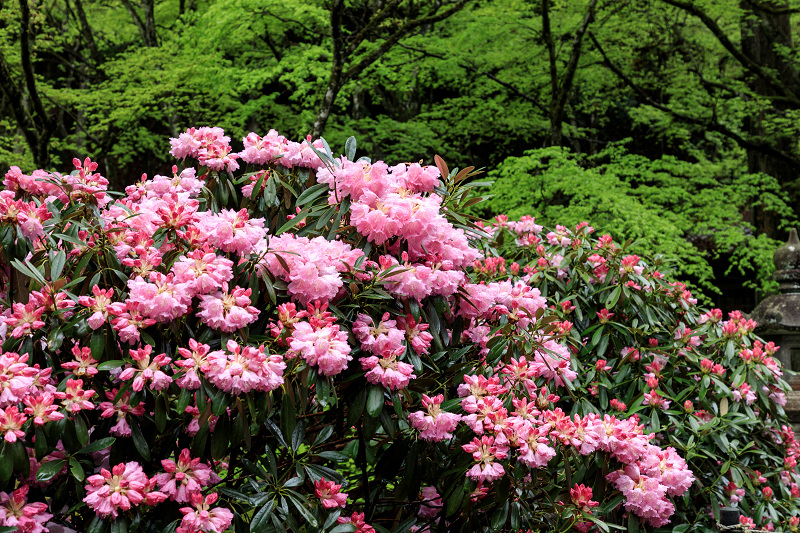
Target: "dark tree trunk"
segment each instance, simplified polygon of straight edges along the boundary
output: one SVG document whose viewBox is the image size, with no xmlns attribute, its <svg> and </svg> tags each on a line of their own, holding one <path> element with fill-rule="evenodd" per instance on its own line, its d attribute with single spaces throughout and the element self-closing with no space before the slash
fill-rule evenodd
<svg viewBox="0 0 800 533">
<path fill-rule="evenodd" d="M 791 64 L 781 54 L 780 49 L 789 50 L 792 46 L 790 11 L 788 1 L 784 0 L 771 1 L 767 0 L 742 0 L 741 5 L 745 12 L 741 23 L 742 43 L 742 51 L 745 56 L 763 68 L 773 72 L 775 76 L 785 88 L 796 94 L 797 85 Z M 786 161 L 758 150 L 747 149 L 748 172 L 754 173 L 761 172 L 776 178 L 789 194 L 797 210 L 800 193 L 797 183 L 796 169 Z M 744 125 L 751 137 L 768 138 L 779 151 L 786 153 L 794 152 L 795 138 L 767 131 L 765 120 L 781 115 L 787 110 L 795 107 L 793 103 L 774 99 L 771 109 L 749 118 Z M 781 96 L 775 86 L 759 76 L 752 76 L 747 80 L 751 88 L 756 94 L 766 96 Z M 775 235 L 775 221 L 766 219 L 761 212 L 753 211 L 752 221 L 760 230 Z"/>
<path fill-rule="evenodd" d="M 551 95 L 549 108 L 550 134 L 550 145 L 559 147 L 562 143 L 564 122 L 566 105 L 573 90 L 574 76 L 581 56 L 582 42 L 589 26 L 594 20 L 597 0 L 590 0 L 586 14 L 581 25 L 575 30 L 570 51 L 570 55 L 562 76 L 559 72 L 557 64 L 557 49 L 550 25 L 550 0 L 542 0 L 542 37 L 547 49 L 551 82 Z"/>
</svg>

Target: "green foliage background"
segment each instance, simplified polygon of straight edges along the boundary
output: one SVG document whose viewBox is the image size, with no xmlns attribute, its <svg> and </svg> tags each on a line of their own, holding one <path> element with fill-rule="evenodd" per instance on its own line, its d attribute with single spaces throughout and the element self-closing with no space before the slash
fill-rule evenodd
<svg viewBox="0 0 800 533">
<path fill-rule="evenodd" d="M 676 258 L 678 271 L 707 297 L 736 292 L 732 305 L 746 307 L 771 290 L 771 253 L 797 219 L 798 198 L 800 86 L 795 80 L 800 64 L 792 39 L 799 2 L 643 0 L 608 2 L 585 0 L 469 0 L 461 10 L 441 21 L 415 27 L 339 90 L 322 133 L 333 147 L 354 134 L 368 155 L 395 163 L 438 154 L 454 165 L 487 167 L 496 183 L 493 200 L 475 209 L 481 215 L 531 213 L 548 224 L 590 221 L 599 231 L 637 239 L 637 249 Z M 310 134 L 332 72 L 334 28 L 355 48 L 348 51 L 345 68 L 384 46 L 389 36 L 406 22 L 450 7 L 454 2 L 426 0 L 217 0 L 51 0 L 29 3 L 29 21 L 24 17 L 19 0 L 0 2 L 0 60 L 8 81 L 0 96 L 0 168 L 58 168 L 77 154 L 99 160 L 102 172 L 118 187 L 169 168 L 165 148 L 168 138 L 191 126 L 221 125 L 235 142 L 252 130 L 264 135 L 271 127 L 296 140 Z M 15 105 L 49 128 L 47 161 L 38 160 L 24 134 L 30 127 L 14 113 Z M 22 35 L 29 36 L 33 89 L 26 79 Z M 38 114 L 31 103 L 34 92 L 39 94 L 45 113 Z M 561 95 L 565 103 L 554 127 L 553 111 Z M 549 56 L 544 14 L 548 15 L 553 57 Z M 754 37 L 764 40 L 758 54 L 751 42 Z M 341 16 L 335 22 L 331 14 L 338 5 Z M 149 36 L 141 25 L 153 21 Z M 574 58 L 574 76 L 566 75 Z"/>
</svg>

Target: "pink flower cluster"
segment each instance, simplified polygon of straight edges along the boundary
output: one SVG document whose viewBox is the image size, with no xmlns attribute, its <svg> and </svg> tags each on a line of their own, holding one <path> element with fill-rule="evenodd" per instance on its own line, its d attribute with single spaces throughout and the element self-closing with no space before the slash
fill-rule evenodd
<svg viewBox="0 0 800 533">
<path fill-rule="evenodd" d="M 461 415 L 447 412 L 442 410 L 441 405 L 444 399 L 442 393 L 431 398 L 427 395 L 423 394 L 422 405 L 425 411 L 416 411 L 409 414 L 409 421 L 412 427 L 420 432 L 420 439 L 438 442 L 444 440 L 450 439 L 458 424 L 461 419 Z"/>
<path fill-rule="evenodd" d="M 239 168 L 237 161 L 239 154 L 231 153 L 230 138 L 224 135 L 222 128 L 214 127 L 202 127 L 200 128 L 190 128 L 185 132 L 180 134 L 178 138 L 170 138 L 171 147 L 170 154 L 179 159 L 184 159 L 188 157 L 197 158 L 201 165 L 217 171 L 227 169 L 228 172 L 233 172 Z"/>
<path fill-rule="evenodd" d="M 339 325 L 335 323 L 335 318 L 326 312 L 319 316 L 310 316 L 310 321 L 299 321 L 292 324 L 291 337 L 287 338 L 290 348 L 290 353 L 302 357 L 309 365 L 317 367 L 320 373 L 326 376 L 333 376 L 342 372 L 352 358 L 350 354 L 350 346 L 347 341 L 347 332 L 340 329 Z"/>
<path fill-rule="evenodd" d="M 344 285 L 340 274 L 353 269 L 356 262 L 364 253 L 359 249 L 352 249 L 350 245 L 335 240 L 329 241 L 322 237 L 311 239 L 286 233 L 276 237 L 272 235 L 266 245 L 257 249 L 261 258 L 260 266 L 289 284 L 289 294 L 303 305 L 316 301 L 327 302 L 335 299 Z"/>
<path fill-rule="evenodd" d="M 83 501 L 101 517 L 117 518 L 120 511 L 127 511 L 134 507 L 142 504 L 154 505 L 168 499 L 166 494 L 153 490 L 156 484 L 156 478 L 147 478 L 138 462 L 119 463 L 110 470 L 103 468 L 100 474 L 89 476 L 87 480 L 86 490 L 87 494 Z"/>
<path fill-rule="evenodd" d="M 340 491 L 342 485 L 336 484 L 332 481 L 326 481 L 324 477 L 315 482 L 315 494 L 322 504 L 324 508 L 328 509 L 338 507 L 345 508 L 348 494 Z"/>
<path fill-rule="evenodd" d="M 311 146 L 320 151 L 324 151 L 324 145 L 320 139 L 312 141 L 310 136 L 305 140 L 299 143 L 288 140 L 274 129 L 269 131 L 267 135 L 262 137 L 252 132 L 242 139 L 244 150 L 238 154 L 241 159 L 250 164 L 262 166 L 274 162 L 286 168 L 300 167 L 316 170 L 322 167 L 323 163 L 311 148 Z"/>
<path fill-rule="evenodd" d="M 191 496 L 192 507 L 184 507 L 179 510 L 184 515 L 180 525 L 176 530 L 176 533 L 221 533 L 227 530 L 234 518 L 233 514 L 230 510 L 221 507 L 211 508 L 218 498 L 218 494 L 214 493 L 204 496 L 198 492 L 193 492 Z"/>
<path fill-rule="evenodd" d="M 432 191 L 438 180 L 438 171 L 433 168 L 424 168 L 417 164 L 389 167 L 383 162 L 369 163 L 363 160 L 352 162 L 343 157 L 337 160 L 334 170 L 323 168 L 316 173 L 318 182 L 327 183 L 332 190 L 331 203 L 348 196 L 353 200 L 350 208 L 351 224 L 372 242 L 379 245 L 385 244 L 395 253 L 402 242 L 409 255 L 405 260 L 413 265 L 448 271 L 466 266 L 480 257 L 480 253 L 470 246 L 465 232 L 454 227 L 441 212 L 441 197 Z"/>
<path fill-rule="evenodd" d="M 29 485 L 23 485 L 9 494 L 0 491 L 0 525 L 7 527 L 17 527 L 16 531 L 31 533 L 45 533 L 49 531 L 46 525 L 48 521 L 53 515 L 47 512 L 48 508 L 47 504 L 41 502 L 27 503 L 27 496 L 29 489 Z"/>
<path fill-rule="evenodd" d="M 675 509 L 668 497 L 683 494 L 695 480 L 683 459 L 672 448 L 662 449 L 649 443 L 652 436 L 645 436 L 637 417 L 621 420 L 609 415 L 601 417 L 595 414 L 569 417 L 559 408 L 551 409 L 551 403 L 559 400 L 545 388 L 539 389 L 531 378 L 532 374 L 523 362 L 513 361 L 501 370 L 502 384 L 499 377 L 465 376 L 465 383 L 459 386 L 462 408 L 468 413 L 462 420 L 479 436 L 462 448 L 472 454 L 476 463 L 466 475 L 480 483 L 493 482 L 506 474 L 502 461 L 513 456 L 521 463 L 532 468 L 544 467 L 556 454 L 555 446 L 573 447 L 581 456 L 603 451 L 624 465 L 607 477 L 626 497 L 626 508 L 654 525 L 664 525 Z M 504 398 L 510 397 L 515 410 L 509 413 L 504 406 Z"/>
<path fill-rule="evenodd" d="M 404 341 L 406 336 L 405 332 L 396 327 L 396 320 L 389 320 L 390 315 L 386 313 L 377 325 L 369 315 L 359 314 L 357 320 L 353 323 L 352 330 L 357 339 L 361 342 L 361 349 L 374 355 L 364 357 L 359 360 L 369 382 L 382 385 L 390 390 L 397 390 L 405 388 L 411 379 L 416 377 L 413 373 L 413 366 L 398 359 L 405 353 Z"/>
</svg>

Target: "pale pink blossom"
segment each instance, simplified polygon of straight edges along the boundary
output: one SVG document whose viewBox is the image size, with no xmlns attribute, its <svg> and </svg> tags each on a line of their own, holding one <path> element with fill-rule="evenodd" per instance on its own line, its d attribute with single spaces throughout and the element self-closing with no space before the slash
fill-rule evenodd
<svg viewBox="0 0 800 533">
<path fill-rule="evenodd" d="M 200 311 L 197 315 L 203 322 L 212 328 L 227 332 L 233 332 L 254 322 L 258 318 L 259 310 L 251 305 L 251 289 L 244 289 L 238 286 L 229 292 L 227 283 L 223 283 L 222 290 L 208 295 L 200 295 Z"/>
<path fill-rule="evenodd" d="M 199 343 L 194 339 L 189 339 L 189 349 L 182 347 L 178 348 L 179 355 L 184 359 L 174 361 L 175 365 L 184 370 L 184 374 L 175 379 L 176 384 L 183 389 L 195 390 L 200 388 L 201 384 L 199 377 L 203 373 L 207 372 L 209 368 L 207 358 L 210 350 L 210 346 L 205 344 Z"/>
<path fill-rule="evenodd" d="M 145 412 L 145 405 L 143 401 L 134 407 L 131 403 L 131 391 L 126 391 L 117 400 L 118 389 L 115 388 L 110 391 L 106 391 L 105 395 L 108 400 L 100 403 L 101 417 L 104 418 L 116 417 L 116 424 L 109 431 L 112 435 L 124 437 L 131 437 L 132 431 L 127 418 L 129 414 L 138 417 L 142 416 Z"/>
<path fill-rule="evenodd" d="M 172 267 L 176 282 L 190 286 L 192 295 L 207 294 L 222 289 L 223 283 L 228 282 L 233 278 L 233 262 L 223 257 L 216 255 L 209 246 L 204 246 L 203 249 L 198 249 L 178 258 Z"/>
<path fill-rule="evenodd" d="M 88 476 L 86 488 L 87 495 L 83 500 L 98 515 L 104 518 L 117 518 L 120 510 L 127 511 L 134 507 L 142 504 L 153 505 L 167 498 L 165 494 L 158 492 L 150 491 L 150 481 L 137 462 L 119 463 L 110 472 L 103 467 L 100 474 Z"/>
<path fill-rule="evenodd" d="M 253 390 L 268 392 L 281 386 L 284 381 L 283 375 L 286 365 L 281 355 L 268 355 L 264 345 L 257 348 L 250 346 L 240 346 L 234 340 L 229 340 L 226 345 L 227 351 L 220 350 L 209 353 L 206 359 L 207 368 L 204 372 L 208 381 L 225 392 L 235 395 L 244 394 Z"/>
<path fill-rule="evenodd" d="M 220 479 L 209 466 L 198 458 L 191 458 L 189 449 L 184 449 L 180 452 L 177 462 L 170 459 L 161 460 L 165 472 L 154 476 L 160 491 L 167 495 L 170 499 L 180 503 L 190 502 L 192 493 L 201 493 L 204 487 L 218 483 Z"/>
<path fill-rule="evenodd" d="M 507 458 L 507 452 L 508 448 L 504 446 L 496 445 L 494 437 L 483 435 L 480 439 L 476 437 L 471 443 L 462 446 L 463 450 L 472 454 L 473 458 L 476 463 L 466 474 L 470 479 L 481 482 L 492 482 L 502 477 L 505 473 L 503 466 L 496 460 L 501 460 Z"/>
<path fill-rule="evenodd" d="M 435 487 L 430 486 L 422 487 L 422 502 L 418 514 L 422 519 L 432 519 L 436 517 L 442 509 L 443 505 L 441 497 Z"/>
<path fill-rule="evenodd" d="M 423 393 L 422 405 L 425 411 L 416 411 L 409 414 L 409 421 L 412 427 L 420 432 L 420 438 L 424 440 L 428 440 L 436 442 L 448 439 L 452 437 L 452 433 L 456 428 L 458 423 L 461 419 L 461 415 L 442 411 L 441 407 L 444 397 L 440 394 L 431 398 Z"/>
<path fill-rule="evenodd" d="M 197 228 L 207 236 L 207 243 L 225 252 L 233 252 L 243 255 L 247 255 L 254 251 L 256 244 L 263 240 L 266 234 L 263 218 L 250 218 L 248 211 L 244 209 L 237 211 L 223 208 L 219 213 L 215 214 L 209 211 L 202 212 L 197 215 L 198 220 L 196 224 Z"/>
<path fill-rule="evenodd" d="M 347 333 L 339 329 L 339 325 L 332 325 L 314 329 L 310 323 L 303 321 L 296 324 L 290 343 L 291 350 L 302 357 L 310 365 L 319 367 L 320 373 L 327 376 L 332 376 L 340 373 L 347 367 L 347 363 L 351 360 L 350 347 L 347 341 Z"/>
<path fill-rule="evenodd" d="M 153 390 L 162 390 L 167 387 L 172 381 L 172 377 L 165 374 L 161 368 L 168 365 L 172 360 L 163 353 L 151 358 L 152 352 L 152 345 L 144 345 L 144 347 L 137 350 L 133 349 L 129 350 L 129 355 L 135 361 L 135 366 L 128 366 L 120 373 L 119 378 L 122 381 L 127 381 L 133 379 L 132 389 L 137 392 L 141 391 L 146 383 L 150 383 L 149 387 Z"/>
<path fill-rule="evenodd" d="M 367 371 L 365 375 L 368 382 L 382 385 L 390 390 L 399 390 L 405 388 L 408 384 L 410 380 L 416 377 L 413 373 L 414 369 L 412 365 L 398 360 L 398 353 L 402 353 L 405 348 L 401 348 L 393 353 L 385 352 L 383 356 L 372 356 L 359 359 L 363 370 Z"/>
<path fill-rule="evenodd" d="M 218 497 L 217 493 L 210 494 L 204 497 L 201 493 L 194 493 L 190 496 L 193 507 L 186 507 L 179 509 L 184 516 L 180 524 L 175 533 L 221 533 L 227 530 L 233 520 L 233 514 L 230 510 L 220 507 L 210 508 L 216 502 Z"/>
</svg>

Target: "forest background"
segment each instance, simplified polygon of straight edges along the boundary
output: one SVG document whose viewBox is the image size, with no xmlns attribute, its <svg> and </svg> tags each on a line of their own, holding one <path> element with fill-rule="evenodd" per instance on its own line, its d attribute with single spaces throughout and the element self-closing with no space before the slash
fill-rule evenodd
<svg viewBox="0 0 800 533">
<path fill-rule="evenodd" d="M 91 156 L 116 190 L 148 174 L 171 172 L 165 156 L 168 139 L 191 126 L 222 126 L 236 143 L 251 130 L 264 136 L 271 128 L 296 139 L 322 135 L 336 148 L 353 134 L 362 153 L 394 163 L 440 155 L 452 165 L 485 167 L 494 198 L 472 207 L 478 216 L 534 214 L 538 223 L 573 225 L 583 220 L 618 239 L 635 239 L 634 251 L 660 255 L 706 299 L 725 309 L 752 309 L 758 299 L 773 291 L 771 254 L 797 222 L 800 112 L 800 52 L 794 43 L 800 2 L 777 0 L 221 0 L 0 0 L 0 168 L 65 170 L 73 156 Z"/>
</svg>

